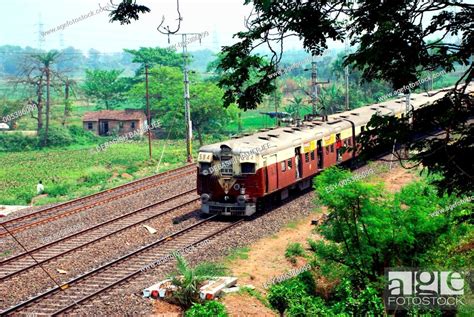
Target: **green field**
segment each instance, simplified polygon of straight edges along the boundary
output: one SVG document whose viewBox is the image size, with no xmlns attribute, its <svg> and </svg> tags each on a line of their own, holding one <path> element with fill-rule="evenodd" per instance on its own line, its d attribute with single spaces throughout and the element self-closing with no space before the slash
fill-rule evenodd
<svg viewBox="0 0 474 317">
<path fill-rule="evenodd" d="M 0 153 L 0 165 L 4 168 L 0 169 L 0 204 L 19 205 L 28 205 L 36 194 L 36 183 L 42 179 L 48 197 L 35 200 L 35 205 L 64 201 L 92 193 L 128 182 L 133 179 L 142 177 L 183 165 L 185 161 L 185 146 L 183 141 L 172 141 L 154 140 L 153 145 L 153 160 L 148 160 L 148 145 L 145 141 L 112 145 L 104 151 L 98 152 L 93 147 L 11 153 Z M 162 152 L 162 159 L 159 163 Z"/>
</svg>

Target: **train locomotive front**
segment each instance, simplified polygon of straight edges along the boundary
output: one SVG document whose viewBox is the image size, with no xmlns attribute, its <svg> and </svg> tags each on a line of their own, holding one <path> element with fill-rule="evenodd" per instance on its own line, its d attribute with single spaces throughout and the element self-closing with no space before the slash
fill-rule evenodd
<svg viewBox="0 0 474 317">
<path fill-rule="evenodd" d="M 216 214 L 230 216 L 249 216 L 255 213 L 260 205 L 259 199 L 264 196 L 264 188 L 265 182 L 263 170 L 261 167 L 261 153 L 270 147 L 267 143 L 254 148 L 249 148 L 243 149 L 236 144 L 228 143 L 219 143 L 201 147 L 198 158 L 198 166 L 197 189 L 201 199 L 201 211 L 205 214 Z"/>
</svg>

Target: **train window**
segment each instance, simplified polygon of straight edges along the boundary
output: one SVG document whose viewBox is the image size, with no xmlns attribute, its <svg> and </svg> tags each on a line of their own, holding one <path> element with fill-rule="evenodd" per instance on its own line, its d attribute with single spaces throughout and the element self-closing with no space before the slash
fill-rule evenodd
<svg viewBox="0 0 474 317">
<path fill-rule="evenodd" d="M 255 163 L 241 163 L 241 173 L 244 174 L 254 174 L 255 172 Z"/>
<path fill-rule="evenodd" d="M 305 162 L 308 163 L 310 159 L 309 157 L 309 153 L 305 153 Z"/>
<path fill-rule="evenodd" d="M 333 153 L 334 153 L 334 145 L 333 143 L 330 147 L 330 152 Z"/>
<path fill-rule="evenodd" d="M 348 146 L 351 146 L 352 144 L 351 138 L 350 137 L 347 141 Z"/>
<path fill-rule="evenodd" d="M 288 168 L 290 171 L 292 168 L 292 159 L 288 159 L 288 164 L 287 162 Z"/>
<path fill-rule="evenodd" d="M 284 161 L 282 162 L 281 163 L 281 170 L 282 172 L 286 171 L 286 162 Z"/>
<path fill-rule="evenodd" d="M 200 174 L 206 175 L 209 174 L 209 170 L 211 166 L 211 163 L 203 162 L 201 162 L 200 165 Z"/>
<path fill-rule="evenodd" d="M 315 155 L 314 151 L 311 151 L 311 160 L 314 161 L 315 159 Z"/>
<path fill-rule="evenodd" d="M 233 175 L 233 165 L 232 157 L 230 156 L 222 156 L 221 159 L 221 174 L 224 175 Z"/>
</svg>

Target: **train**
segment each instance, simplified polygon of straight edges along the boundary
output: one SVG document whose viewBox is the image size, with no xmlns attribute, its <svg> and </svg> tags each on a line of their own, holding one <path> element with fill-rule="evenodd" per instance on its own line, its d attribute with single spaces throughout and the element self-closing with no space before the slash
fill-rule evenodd
<svg viewBox="0 0 474 317">
<path fill-rule="evenodd" d="M 414 111 L 443 97 L 450 89 L 442 89 L 425 93 L 411 94 L 409 103 L 405 96 L 399 98 L 330 115 L 324 118 L 313 118 L 294 125 L 259 130 L 256 134 L 248 134 L 225 141 L 203 146 L 199 149 L 197 164 L 197 191 L 200 196 L 202 213 L 229 216 L 250 216 L 263 210 L 266 203 L 288 198 L 291 190 L 304 190 L 312 186 L 312 178 L 328 167 L 343 164 L 355 159 L 358 155 L 357 151 L 346 151 L 342 149 L 357 149 L 357 137 L 367 128 L 367 124 L 374 114 L 402 118 L 410 111 Z M 467 90 L 472 92 L 474 86 L 470 85 Z"/>
</svg>

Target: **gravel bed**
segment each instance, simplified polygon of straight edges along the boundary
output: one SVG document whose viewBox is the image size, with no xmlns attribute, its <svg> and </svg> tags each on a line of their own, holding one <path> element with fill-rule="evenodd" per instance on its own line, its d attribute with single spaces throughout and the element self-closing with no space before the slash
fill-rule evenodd
<svg viewBox="0 0 474 317">
<path fill-rule="evenodd" d="M 232 249 L 248 245 L 264 237 L 276 233 L 289 222 L 306 218 L 315 208 L 313 198 L 313 192 L 309 192 L 294 199 L 282 206 L 260 216 L 255 217 L 220 235 L 209 243 L 186 255 L 189 262 L 194 264 L 202 262 L 217 261 L 229 253 Z M 116 316 L 120 315 L 137 316 L 144 316 L 153 314 L 153 300 L 141 298 L 141 293 L 143 289 L 165 278 L 174 268 L 174 262 L 146 271 L 127 283 L 112 289 L 106 294 L 79 306 L 71 313 L 83 316 Z"/>
<path fill-rule="evenodd" d="M 83 211 L 51 222 L 36 226 L 15 234 L 15 238 L 25 247 L 29 249 L 48 243 L 82 230 L 102 222 L 162 200 L 191 189 L 195 187 L 195 175 L 191 174 L 184 177 L 135 194 L 112 201 L 106 204 L 89 209 Z M 9 250 L 8 257 L 9 257 L 24 251 L 11 236 L 0 238 L 0 249 L 2 253 Z M 0 257 L 0 261 L 7 258 L 7 256 Z"/>
<path fill-rule="evenodd" d="M 103 265 L 109 262 L 144 246 L 191 225 L 201 220 L 199 213 L 199 201 L 189 206 L 181 208 L 168 214 L 145 223 L 158 231 L 154 234 L 151 234 L 141 225 L 131 228 L 102 241 L 90 245 L 82 249 L 59 258 L 47 263 L 42 266 L 58 284 L 64 283 L 71 279 L 92 269 Z M 0 311 L 33 295 L 38 294 L 55 285 L 54 283 L 41 268 L 37 268 L 29 272 L 3 282 L 0 286 L 0 293 L 5 294 L 0 300 Z M 58 274 L 57 269 L 65 270 L 68 274 Z"/>
</svg>

